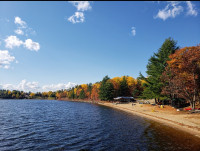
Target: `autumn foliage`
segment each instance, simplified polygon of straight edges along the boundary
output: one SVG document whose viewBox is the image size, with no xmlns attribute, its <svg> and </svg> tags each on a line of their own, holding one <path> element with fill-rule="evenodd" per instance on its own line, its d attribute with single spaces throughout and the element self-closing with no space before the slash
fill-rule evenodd
<svg viewBox="0 0 200 151">
<path fill-rule="evenodd" d="M 142 88 L 142 83 L 141 81 L 129 76 L 115 77 L 111 79 L 107 76 L 105 76 L 103 80 L 99 82 L 92 84 L 83 84 L 75 86 L 75 87 L 68 90 L 62 91 L 57 91 L 56 94 L 57 99 L 67 98 L 72 99 L 79 99 L 84 100 L 82 99 L 91 100 L 96 100 L 94 101 L 103 100 L 113 100 L 114 97 L 121 96 L 130 96 L 139 97 L 143 89 Z M 66 95 L 63 95 L 63 93 L 66 93 Z M 133 92 L 137 92 L 138 93 L 133 93 Z"/>
<path fill-rule="evenodd" d="M 170 59 L 171 60 L 167 62 L 168 65 L 163 73 L 162 78 L 163 81 L 165 81 L 165 85 L 162 90 L 162 93 L 170 96 L 170 98 L 176 98 L 174 97 L 180 98 L 184 98 L 184 99 L 189 101 L 193 109 L 195 108 L 195 104 L 198 99 L 199 101 L 200 85 L 200 46 L 195 46 L 197 47 L 186 47 L 178 50 L 173 54 L 169 56 Z"/>
</svg>

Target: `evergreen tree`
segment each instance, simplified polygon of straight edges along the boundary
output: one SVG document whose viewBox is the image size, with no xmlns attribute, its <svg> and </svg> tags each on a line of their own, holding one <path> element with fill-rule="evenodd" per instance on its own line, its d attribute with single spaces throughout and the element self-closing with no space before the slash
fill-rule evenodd
<svg viewBox="0 0 200 151">
<path fill-rule="evenodd" d="M 85 99 L 86 95 L 85 97 L 85 93 L 83 89 L 82 89 L 79 96 L 80 99 Z"/>
<path fill-rule="evenodd" d="M 142 85 L 140 80 L 138 78 L 137 83 L 135 89 L 133 91 L 132 96 L 136 98 L 138 98 L 140 95 L 141 97 L 141 95 L 143 91 Z"/>
<path fill-rule="evenodd" d="M 88 85 L 88 89 L 87 90 L 89 93 L 89 100 L 91 98 L 92 88 L 92 83 L 88 83 L 90 84 L 86 84 Z"/>
<path fill-rule="evenodd" d="M 169 59 L 169 55 L 174 53 L 176 49 L 178 49 L 177 45 L 176 47 L 177 42 L 170 38 L 169 38 L 167 39 L 166 39 L 162 46 L 159 49 L 157 53 L 154 53 L 154 54 L 149 60 L 146 73 L 147 73 L 147 78 L 140 74 L 140 78 L 146 81 L 146 83 L 142 96 L 144 98 L 150 98 L 150 99 L 154 98 L 159 101 L 163 96 L 161 94 L 163 83 L 160 79 L 163 72 L 164 72 L 166 65 L 167 67 L 167 62 Z"/>
<path fill-rule="evenodd" d="M 109 79 L 111 79 L 107 76 L 105 76 L 102 81 L 99 89 L 99 98 L 102 100 L 112 100 L 114 95 L 113 91 L 114 93 L 114 87 L 112 83 L 111 83 Z"/>
<path fill-rule="evenodd" d="M 119 94 L 119 96 L 131 96 L 129 94 L 129 90 L 126 78 L 125 79 L 125 75 L 122 80 L 121 82 L 120 80 Z"/>
</svg>

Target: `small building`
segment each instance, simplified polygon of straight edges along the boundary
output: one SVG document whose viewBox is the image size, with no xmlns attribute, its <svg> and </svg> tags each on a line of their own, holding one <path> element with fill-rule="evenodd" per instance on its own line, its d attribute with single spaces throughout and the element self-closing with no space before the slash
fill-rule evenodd
<svg viewBox="0 0 200 151">
<path fill-rule="evenodd" d="M 114 98 L 115 101 L 124 102 L 134 102 L 134 100 L 135 102 L 134 97 L 126 97 L 120 96 L 122 97 L 118 97 Z"/>
</svg>

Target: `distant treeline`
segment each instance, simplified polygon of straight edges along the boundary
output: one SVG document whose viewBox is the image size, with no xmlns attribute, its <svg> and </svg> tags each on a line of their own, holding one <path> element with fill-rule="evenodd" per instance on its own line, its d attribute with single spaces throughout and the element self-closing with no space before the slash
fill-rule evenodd
<svg viewBox="0 0 200 151">
<path fill-rule="evenodd" d="M 196 103 L 200 103 L 200 45 L 191 47 L 179 48 L 176 41 L 171 38 L 167 38 L 157 52 L 153 54 L 148 61 L 146 74 L 148 75 L 146 77 L 141 74 L 137 79 L 129 76 L 115 77 L 111 79 L 107 76 L 104 77 L 102 81 L 94 83 L 84 84 L 78 85 L 70 89 L 66 90 L 61 90 L 54 92 L 50 91 L 41 93 L 25 93 L 21 91 L 7 91 L 3 90 L 0 94 L 0 98 L 22 98 L 26 97 L 31 98 L 47 98 L 54 97 L 57 99 L 63 99 L 61 98 L 70 99 L 76 99 L 99 100 L 113 100 L 114 97 L 123 96 L 132 96 L 136 98 L 151 99 L 155 99 L 156 102 L 159 102 L 163 100 L 174 100 L 179 99 L 189 101 L 194 110 Z"/>
<path fill-rule="evenodd" d="M 31 92 L 26 92 L 15 90 L 12 91 L 8 90 L 0 90 L 0 98 L 5 99 L 55 99 L 56 97 L 56 92 L 48 91 L 50 92 L 39 92 L 35 93 Z"/>
</svg>

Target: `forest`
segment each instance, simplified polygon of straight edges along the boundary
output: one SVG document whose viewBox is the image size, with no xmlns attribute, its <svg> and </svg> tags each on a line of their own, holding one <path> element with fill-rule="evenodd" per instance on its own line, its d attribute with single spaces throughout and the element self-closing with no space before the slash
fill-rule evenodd
<svg viewBox="0 0 200 151">
<path fill-rule="evenodd" d="M 132 96 L 137 99 L 155 99 L 156 103 L 165 100 L 179 100 L 177 101 L 186 100 L 191 106 L 194 110 L 196 104 L 200 104 L 200 45 L 189 47 L 180 48 L 175 40 L 171 38 L 167 38 L 159 49 L 149 58 L 147 66 L 146 76 L 141 74 L 136 79 L 127 75 L 121 77 L 117 77 L 111 78 L 109 76 L 105 76 L 101 81 L 94 83 L 84 84 L 78 85 L 72 88 L 65 90 L 59 90 L 55 92 L 50 91 L 48 92 L 39 92 L 35 93 L 31 92 L 26 92 L 14 90 L 13 91 L 7 90 L 0 90 L 0 98 L 5 99 L 70 99 L 93 100 L 97 101 L 99 100 L 112 101 L 114 97 L 123 96 Z"/>
</svg>

